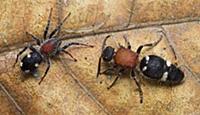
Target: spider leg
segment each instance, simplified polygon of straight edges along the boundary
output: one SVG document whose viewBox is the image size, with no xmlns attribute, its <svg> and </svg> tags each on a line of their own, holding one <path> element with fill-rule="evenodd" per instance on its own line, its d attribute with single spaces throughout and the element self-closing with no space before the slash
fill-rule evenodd
<svg viewBox="0 0 200 115">
<path fill-rule="evenodd" d="M 117 75 L 113 82 L 112 82 L 110 86 L 107 87 L 108 90 L 114 85 L 119 78 L 121 76 Z"/>
<path fill-rule="evenodd" d="M 107 39 L 111 36 L 109 35 L 107 36 L 106 37 L 103 42 L 102 47 L 101 54 L 99 58 L 97 72 L 96 77 L 97 79 L 100 73 L 101 63 L 102 55 L 104 48 L 105 48 Z"/>
<path fill-rule="evenodd" d="M 123 37 L 124 39 L 128 49 L 131 49 L 131 47 L 130 43 L 127 38 L 128 37 L 124 35 Z"/>
<path fill-rule="evenodd" d="M 29 44 L 28 46 L 24 47 L 25 48 L 21 50 L 17 55 L 17 57 L 13 66 L 14 68 L 18 60 L 20 55 L 24 53 L 22 52 L 25 52 L 28 48 L 32 51 L 34 52 L 38 52 L 33 46 Z M 40 53 L 39 52 L 39 54 L 40 54 Z"/>
<path fill-rule="evenodd" d="M 110 72 L 114 72 L 114 69 L 113 68 L 109 68 L 105 70 L 104 71 L 99 73 L 100 74 L 106 74 Z"/>
<path fill-rule="evenodd" d="M 46 39 L 48 32 L 51 20 L 52 11 L 53 7 L 52 9 L 51 7 L 48 19 L 47 24 L 45 28 L 43 36 L 44 40 Z"/>
<path fill-rule="evenodd" d="M 28 49 L 28 46 L 27 46 L 17 54 L 17 57 L 13 66 L 14 68 L 18 60 L 20 55 Z"/>
<path fill-rule="evenodd" d="M 106 43 L 107 39 L 111 37 L 109 34 L 108 37 L 107 35 L 103 42 L 102 47 L 101 56 L 102 54 L 102 53 L 106 45 Z"/>
<path fill-rule="evenodd" d="M 134 80 L 138 88 L 140 96 L 140 103 L 143 103 L 143 93 L 140 83 L 137 81 L 134 70 L 131 71 L 131 77 L 130 75 L 131 79 L 133 79 Z"/>
<path fill-rule="evenodd" d="M 47 63 L 48 65 L 44 74 L 39 83 L 39 85 L 40 85 L 42 81 L 43 81 L 47 74 L 50 68 L 51 64 L 50 60 L 51 59 L 47 58 Z"/>
<path fill-rule="evenodd" d="M 135 68 L 135 72 L 136 76 L 140 76 L 142 77 L 138 77 L 139 84 L 146 86 L 145 85 L 145 84 L 142 80 L 143 75 L 140 71 L 140 70 L 137 69 L 139 68 Z"/>
<path fill-rule="evenodd" d="M 71 46 L 76 45 L 80 45 L 89 47 L 93 47 L 94 46 L 85 44 L 81 43 L 73 42 L 65 45 L 61 48 L 60 48 L 58 52 L 62 51 L 63 52 L 69 55 L 70 57 L 74 59 L 74 61 L 77 61 L 77 59 L 76 59 L 72 56 L 73 55 L 68 52 L 64 50 Z"/>
<path fill-rule="evenodd" d="M 58 31 L 60 31 L 61 27 L 63 24 L 71 14 L 70 12 L 64 19 L 61 23 L 60 21 L 60 25 L 59 23 L 58 25 L 51 33 L 49 37 L 50 40 L 54 34 Z"/>
<path fill-rule="evenodd" d="M 63 50 L 62 51 L 67 54 L 76 62 L 77 60 L 78 59 L 74 58 L 72 54 L 67 51 Z"/>
<path fill-rule="evenodd" d="M 97 71 L 96 77 L 97 79 L 100 73 L 101 63 L 101 58 L 102 60 L 101 55 L 99 58 Z"/>
<path fill-rule="evenodd" d="M 36 44 L 40 46 L 41 42 L 39 38 L 38 38 L 32 34 L 28 32 L 25 33 L 33 38 L 32 39 L 36 41 Z"/>
<path fill-rule="evenodd" d="M 118 72 L 117 76 L 116 77 L 113 82 L 112 82 L 110 86 L 107 87 L 108 90 L 113 86 L 120 77 L 121 76 L 121 72 L 125 71 L 123 70 L 125 69 L 120 69 Z"/>
<path fill-rule="evenodd" d="M 93 45 L 89 45 L 81 43 L 73 42 L 70 43 L 65 45 L 61 48 L 62 50 L 66 49 L 71 46 L 76 45 L 80 45 L 88 47 L 93 47 Z"/>
<path fill-rule="evenodd" d="M 43 57 L 39 51 L 35 49 L 32 45 L 29 45 L 28 48 L 33 52 L 38 52 L 36 53 L 40 54 L 41 57 Z"/>
<path fill-rule="evenodd" d="M 117 65 L 112 65 L 114 66 L 109 67 L 105 70 L 99 73 L 100 74 L 114 74 L 118 71 L 116 71 L 117 69 Z"/>
<path fill-rule="evenodd" d="M 153 47 L 157 45 L 162 39 L 163 36 L 161 35 L 159 39 L 160 40 L 155 41 L 155 42 L 142 45 L 138 47 L 137 52 L 139 54 L 140 54 L 142 49 L 145 47 Z"/>
</svg>

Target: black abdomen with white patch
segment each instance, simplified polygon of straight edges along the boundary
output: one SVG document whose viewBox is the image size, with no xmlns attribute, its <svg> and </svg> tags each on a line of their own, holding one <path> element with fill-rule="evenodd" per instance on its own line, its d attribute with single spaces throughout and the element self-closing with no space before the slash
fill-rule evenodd
<svg viewBox="0 0 200 115">
<path fill-rule="evenodd" d="M 34 77 L 37 73 L 37 69 L 40 63 L 42 62 L 42 58 L 40 54 L 37 53 L 39 52 L 32 52 L 30 53 L 23 57 L 23 58 L 20 63 L 21 70 L 26 73 L 30 73 L 34 75 Z"/>
<path fill-rule="evenodd" d="M 169 83 L 181 83 L 179 82 L 183 81 L 184 75 L 184 73 L 178 68 L 174 65 L 169 62 L 158 56 L 152 55 L 150 55 L 145 57 L 141 60 L 140 65 L 140 69 L 144 75 L 150 79 L 156 80 Z"/>
</svg>

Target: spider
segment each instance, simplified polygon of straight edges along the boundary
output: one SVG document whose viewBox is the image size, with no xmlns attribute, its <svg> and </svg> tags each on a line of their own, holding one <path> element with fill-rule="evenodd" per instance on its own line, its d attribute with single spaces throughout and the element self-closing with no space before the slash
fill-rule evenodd
<svg viewBox="0 0 200 115">
<path fill-rule="evenodd" d="M 139 55 L 141 51 L 144 47 L 152 47 L 156 45 L 161 41 L 162 37 L 162 35 L 159 39 L 159 40 L 153 43 L 146 44 L 142 45 L 139 46 L 136 52 L 133 51 L 132 52 L 130 43 L 125 36 L 123 37 L 127 45 L 127 47 L 122 46 L 120 45 L 118 49 L 115 51 L 116 50 L 112 47 L 110 46 L 104 47 L 106 46 L 106 42 L 109 37 L 110 39 L 110 35 L 108 35 L 104 40 L 102 46 L 102 51 L 100 56 L 99 59 L 97 71 L 96 77 L 98 78 L 99 74 L 105 74 L 111 71 L 115 71 L 117 74 L 116 78 L 114 80 L 111 84 L 111 85 L 107 87 L 109 89 L 114 85 L 119 78 L 122 73 L 126 70 L 130 71 L 130 78 L 134 80 L 139 90 L 140 98 L 140 103 L 143 103 L 143 94 L 140 83 L 139 82 L 136 78 L 135 73 L 135 69 L 139 61 Z M 105 71 L 101 72 L 100 71 L 101 66 L 101 62 L 102 58 L 105 63 L 109 63 L 113 65 L 111 67 L 106 69 Z"/>
<path fill-rule="evenodd" d="M 72 42 L 61 47 L 61 44 L 62 42 L 58 34 L 63 24 L 71 14 L 70 12 L 57 26 L 49 35 L 48 37 L 47 33 L 48 34 L 49 27 L 51 22 L 52 8 L 51 8 L 48 19 L 47 24 L 44 31 L 43 35 L 43 39 L 41 40 L 32 34 L 31 34 L 27 32 L 25 33 L 29 35 L 36 41 L 36 45 L 40 46 L 39 47 L 39 50 L 33 47 L 34 46 L 30 44 L 27 46 L 17 54 L 17 57 L 15 62 L 14 65 L 16 64 L 20 55 L 28 49 L 32 50 L 31 51 L 30 53 L 23 57 L 20 63 L 21 70 L 25 73 L 28 74 L 32 74 L 35 76 L 37 76 L 37 69 L 41 62 L 46 62 L 48 66 L 47 67 L 44 74 L 41 79 L 39 83 L 40 85 L 46 76 L 49 70 L 51 65 L 50 58 L 54 57 L 63 52 L 67 54 L 75 61 L 77 61 L 69 52 L 65 50 L 71 46 L 76 45 L 80 45 L 88 47 L 94 47 L 91 45 L 84 44 L 82 43 Z"/>
<path fill-rule="evenodd" d="M 125 70 L 130 70 L 130 76 L 135 82 L 139 90 L 140 94 L 140 103 L 144 102 L 143 101 L 143 93 L 140 84 L 137 80 L 135 74 L 136 67 L 139 61 L 139 55 L 141 51 L 144 47 L 153 47 L 158 44 L 161 40 L 163 36 L 161 36 L 159 40 L 153 43 L 145 44 L 138 47 L 136 52 L 135 52 L 131 50 L 131 46 L 129 42 L 125 36 L 123 37 L 127 45 L 127 47 L 121 46 L 115 51 L 114 47 L 109 46 L 105 47 L 107 39 L 111 36 L 107 36 L 104 40 L 103 42 L 101 55 L 99 59 L 96 78 L 97 77 L 98 79 L 99 74 L 106 74 L 111 71 L 117 73 L 117 76 L 108 88 L 109 89 L 113 86 L 120 76 Z M 182 83 L 184 80 L 184 72 L 174 64 L 171 64 L 171 62 L 163 59 L 162 57 L 154 55 L 148 55 L 143 58 L 140 62 L 139 67 L 142 73 L 144 74 L 145 78 L 156 81 L 160 81 L 169 84 L 174 85 Z M 101 62 L 102 58 L 104 62 L 108 64 L 112 64 L 111 68 L 109 68 L 102 72 L 100 72 L 101 64 Z"/>
</svg>

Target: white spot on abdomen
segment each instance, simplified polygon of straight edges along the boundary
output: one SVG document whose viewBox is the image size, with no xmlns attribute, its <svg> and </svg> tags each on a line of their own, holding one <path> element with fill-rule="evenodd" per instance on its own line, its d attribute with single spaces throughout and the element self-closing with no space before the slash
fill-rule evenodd
<svg viewBox="0 0 200 115">
<path fill-rule="evenodd" d="M 28 73 L 30 72 L 30 70 L 26 70 L 23 72 Z"/>
<path fill-rule="evenodd" d="M 146 71 L 147 70 L 147 66 L 144 66 L 142 70 L 142 71 Z"/>
<path fill-rule="evenodd" d="M 167 66 L 170 67 L 171 66 L 171 62 L 170 61 L 166 61 Z"/>
<path fill-rule="evenodd" d="M 30 58 L 32 56 L 29 54 L 28 53 L 27 58 Z"/>
<path fill-rule="evenodd" d="M 145 57 L 146 63 L 147 64 L 148 64 L 150 57 L 148 56 Z"/>
<path fill-rule="evenodd" d="M 37 67 L 40 65 L 37 63 L 36 62 L 34 66 Z"/>
<path fill-rule="evenodd" d="M 168 72 L 165 72 L 160 80 L 161 81 L 165 82 L 167 80 L 168 76 Z"/>
<path fill-rule="evenodd" d="M 23 62 L 20 62 L 20 67 L 24 66 L 23 65 Z"/>
</svg>

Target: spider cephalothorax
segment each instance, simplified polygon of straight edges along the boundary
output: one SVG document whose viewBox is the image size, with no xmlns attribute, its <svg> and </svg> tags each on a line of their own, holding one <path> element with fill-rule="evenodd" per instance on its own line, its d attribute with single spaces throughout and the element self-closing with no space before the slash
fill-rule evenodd
<svg viewBox="0 0 200 115">
<path fill-rule="evenodd" d="M 36 77 L 37 73 L 37 69 L 40 63 L 43 61 L 47 62 L 48 65 L 44 74 L 39 83 L 39 84 L 42 82 L 46 75 L 49 69 L 51 64 L 50 62 L 50 58 L 56 56 L 61 52 L 63 52 L 69 55 L 75 62 L 76 60 L 69 52 L 64 49 L 66 49 L 73 45 L 80 45 L 90 47 L 94 47 L 91 45 L 84 44 L 82 43 L 72 42 L 61 47 L 61 43 L 62 43 L 58 34 L 63 24 L 70 15 L 71 13 L 68 14 L 61 23 L 59 23 L 55 29 L 47 36 L 51 20 L 52 9 L 51 9 L 46 27 L 43 35 L 43 39 L 41 40 L 35 36 L 27 32 L 26 33 L 32 37 L 36 42 L 39 47 L 39 49 L 34 48 L 33 45 L 29 45 L 25 47 L 22 51 L 20 51 L 17 55 L 16 61 L 14 65 L 17 63 L 19 57 L 22 53 L 28 49 L 32 50 L 31 51 L 30 53 L 23 57 L 20 63 L 21 70 L 25 73 L 29 73 L 35 75 Z"/>
</svg>

